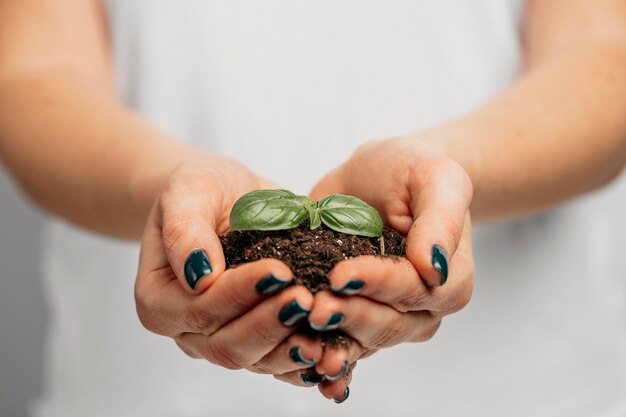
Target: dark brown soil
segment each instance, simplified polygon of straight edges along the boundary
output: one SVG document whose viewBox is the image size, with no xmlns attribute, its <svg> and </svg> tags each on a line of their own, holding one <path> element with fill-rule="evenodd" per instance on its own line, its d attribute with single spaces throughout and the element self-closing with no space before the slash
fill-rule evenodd
<svg viewBox="0 0 626 417">
<path fill-rule="evenodd" d="M 385 228 L 382 238 L 370 238 L 339 233 L 323 226 L 311 231 L 307 226 L 289 230 L 268 232 L 254 231 L 236 231 L 228 233 L 220 238 L 224 251 L 227 267 L 235 267 L 242 264 L 266 258 L 273 258 L 281 260 L 290 267 L 294 274 L 296 284 L 304 285 L 314 293 L 329 288 L 328 274 L 337 263 L 343 260 L 362 255 L 404 256 L 406 251 L 406 239 L 392 229 Z"/>
<path fill-rule="evenodd" d="M 406 256 L 406 238 L 390 228 L 384 229 L 382 238 L 369 238 L 335 232 L 323 225 L 313 231 L 306 225 L 295 229 L 269 232 L 253 231 L 234 231 L 220 237 L 225 256 L 227 269 L 246 263 L 266 258 L 274 258 L 283 261 L 293 271 L 296 285 L 303 285 L 315 293 L 329 288 L 328 274 L 339 261 L 362 255 L 371 255 L 395 257 Z M 349 337 L 339 330 L 323 333 L 322 337 L 323 343 L 334 346 L 348 344 Z M 300 328 L 300 333 L 311 334 L 317 333 L 307 325 Z"/>
</svg>

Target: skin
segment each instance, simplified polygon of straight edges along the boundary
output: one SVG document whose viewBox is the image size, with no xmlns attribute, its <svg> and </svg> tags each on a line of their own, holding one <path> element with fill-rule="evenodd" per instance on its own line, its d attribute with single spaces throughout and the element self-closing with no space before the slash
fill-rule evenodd
<svg viewBox="0 0 626 417">
<path fill-rule="evenodd" d="M 289 348 L 300 346 L 306 358 L 317 359 L 316 372 L 329 375 L 338 374 L 345 359 L 352 364 L 381 348 L 404 342 L 425 341 L 434 335 L 443 316 L 459 310 L 470 300 L 473 284 L 470 211 L 474 222 L 516 217 L 546 209 L 608 183 L 622 171 L 626 157 L 626 2 L 615 0 L 528 0 L 524 28 L 524 70 L 514 84 L 477 111 L 432 130 L 363 144 L 348 161 L 324 178 L 312 192 L 314 199 L 336 192 L 351 193 L 373 204 L 389 225 L 408 235 L 407 261 L 395 263 L 364 257 L 342 262 L 331 272 L 331 284 L 339 289 L 348 279 L 359 278 L 366 284 L 358 296 L 338 297 L 329 291 L 313 296 L 303 288 L 291 288 L 272 297 L 262 297 L 254 292 L 254 284 L 269 272 L 286 281 L 293 277 L 286 266 L 272 259 L 227 271 L 217 236 L 228 229 L 227 214 L 238 196 L 253 189 L 274 187 L 237 162 L 192 149 L 152 127 L 116 98 L 108 32 L 101 5 L 95 0 L 0 0 L 0 157 L 24 191 L 39 206 L 82 227 L 108 235 L 142 241 L 142 253 L 136 287 L 137 311 L 147 329 L 173 338 L 185 353 L 227 367 L 266 373 L 300 386 L 302 369 L 288 359 Z M 303 338 L 276 320 L 277 311 L 294 298 L 311 311 L 308 321 L 322 325 L 333 311 L 347 316 L 341 328 L 354 339 L 347 349 L 322 349 L 320 341 Z M 192 250 L 204 248 L 214 269 L 192 292 L 183 277 L 182 266 Z M 441 278 L 430 263 L 430 249 L 438 242 L 450 258 L 450 275 L 445 286 L 437 286 Z M 341 399 L 352 376 L 350 371 L 342 380 L 320 384 L 320 391 L 328 398 Z"/>
</svg>

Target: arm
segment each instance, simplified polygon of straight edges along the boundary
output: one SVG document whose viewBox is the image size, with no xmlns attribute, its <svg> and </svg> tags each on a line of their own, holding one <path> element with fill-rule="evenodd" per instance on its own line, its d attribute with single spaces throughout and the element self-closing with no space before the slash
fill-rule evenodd
<svg viewBox="0 0 626 417">
<path fill-rule="evenodd" d="M 407 259 L 394 262 L 368 257 L 359 257 L 339 263 L 330 274 L 332 291 L 318 293 L 308 321 L 322 324 L 331 313 L 342 313 L 345 317 L 339 328 L 354 338 L 348 359 L 352 362 L 378 349 L 404 342 L 426 341 L 435 334 L 442 318 L 463 308 L 472 295 L 474 272 L 469 211 L 471 203 L 472 217 L 485 220 L 515 216 L 543 209 L 605 184 L 620 172 L 626 160 L 626 2 L 587 0 L 533 0 L 528 3 L 525 38 L 525 70 L 516 83 L 487 105 L 462 119 L 431 130 L 403 137 L 371 142 L 358 149 L 350 159 L 323 179 L 312 191 L 314 200 L 335 192 L 357 195 L 377 207 L 388 225 L 407 235 Z"/>
<path fill-rule="evenodd" d="M 429 136 L 433 142 L 443 141 L 446 153 L 461 164 L 471 177 L 474 186 L 473 219 L 486 220 L 517 216 L 548 208 L 568 199 L 604 185 L 620 173 L 626 161 L 626 2 L 618 0 L 530 0 L 527 5 L 524 38 L 525 70 L 515 84 L 481 109 Z"/>
<path fill-rule="evenodd" d="M 297 371 L 311 365 L 290 358 L 289 353 L 295 348 L 306 358 L 320 358 L 322 348 L 321 341 L 295 334 L 294 322 L 312 307 L 313 295 L 302 286 L 286 288 L 294 277 L 287 266 L 275 260 L 267 259 L 226 271 L 222 250 L 217 234 L 226 231 L 230 208 L 235 200 L 244 193 L 260 187 L 274 187 L 235 161 L 206 154 L 181 144 L 155 129 L 121 104 L 115 96 L 112 67 L 105 19 L 99 2 L 94 0 L 0 0 L 0 157 L 30 197 L 44 208 L 74 223 L 97 232 L 125 238 L 141 239 L 141 254 L 135 289 L 136 306 L 140 320 L 149 330 L 172 338 L 189 356 L 206 359 L 227 368 L 245 368 L 253 372 L 281 374 Z M 296 300 L 301 310 L 291 307 Z"/>
<path fill-rule="evenodd" d="M 0 5 L 0 157 L 31 199 L 46 209 L 79 225 L 101 233 L 136 239 L 140 237 L 149 210 L 166 178 L 178 164 L 197 153 L 156 130 L 120 103 L 115 96 L 113 73 L 105 16 L 99 2 L 91 0 L 42 1 L 38 0 L 1 0 Z"/>
</svg>

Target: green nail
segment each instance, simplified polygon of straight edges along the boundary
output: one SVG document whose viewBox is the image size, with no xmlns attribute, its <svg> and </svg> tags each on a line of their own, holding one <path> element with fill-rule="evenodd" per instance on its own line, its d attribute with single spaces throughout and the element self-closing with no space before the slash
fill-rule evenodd
<svg viewBox="0 0 626 417">
<path fill-rule="evenodd" d="M 364 288 L 365 284 L 364 281 L 351 279 L 341 288 L 337 289 L 333 288 L 332 291 L 342 295 L 353 295 L 357 294 Z"/>
<path fill-rule="evenodd" d="M 310 367 L 315 366 L 317 362 L 315 360 L 311 360 L 305 359 L 302 355 L 300 347 L 292 347 L 289 352 L 289 356 L 293 362 L 300 366 L 306 367 Z"/>
<path fill-rule="evenodd" d="M 445 251 L 442 247 L 435 243 L 432 248 L 432 264 L 435 269 L 440 273 L 441 277 L 441 281 L 440 285 L 444 285 L 446 283 L 448 276 L 448 259 L 447 255 Z"/>
<path fill-rule="evenodd" d="M 288 282 L 280 280 L 273 275 L 274 274 L 269 274 L 258 282 L 255 287 L 258 294 L 265 295 L 273 295 L 279 292 L 286 286 L 287 286 Z"/>
<path fill-rule="evenodd" d="M 338 400 L 334 400 L 334 401 L 336 404 L 340 404 L 346 401 L 348 398 L 350 394 L 350 389 L 351 388 L 347 387 L 344 393 L 344 397 L 342 399 Z"/>
<path fill-rule="evenodd" d="M 199 249 L 192 252 L 187 259 L 184 266 L 184 272 L 186 280 L 192 290 L 194 291 L 199 281 L 207 275 L 212 274 L 212 267 L 205 251 L 201 249 Z"/>
<path fill-rule="evenodd" d="M 344 363 L 342 369 L 338 375 L 332 376 L 326 375 L 325 378 L 329 381 L 337 381 L 345 377 L 349 371 L 350 370 L 350 366 L 348 362 L 349 361 L 344 361 Z"/>
<path fill-rule="evenodd" d="M 334 330 L 338 328 L 343 322 L 345 318 L 344 314 L 340 313 L 332 313 L 329 318 L 328 322 L 324 325 L 320 326 L 310 323 L 310 327 L 315 330 L 320 332 Z"/>
<path fill-rule="evenodd" d="M 310 311 L 305 309 L 295 300 L 285 306 L 279 313 L 278 317 L 280 322 L 289 327 L 294 326 L 307 317 Z"/>
</svg>

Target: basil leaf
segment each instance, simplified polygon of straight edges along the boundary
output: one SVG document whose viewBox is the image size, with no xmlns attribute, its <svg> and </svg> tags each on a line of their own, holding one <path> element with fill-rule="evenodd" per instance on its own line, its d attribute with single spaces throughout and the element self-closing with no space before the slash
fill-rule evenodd
<svg viewBox="0 0 626 417">
<path fill-rule="evenodd" d="M 295 197 L 300 201 L 300 202 L 302 205 L 306 207 L 317 208 L 317 203 L 306 196 L 299 195 Z"/>
<path fill-rule="evenodd" d="M 308 213 L 298 196 L 291 192 L 286 190 L 257 190 L 246 194 L 239 199 L 234 205 L 230 214 L 230 226 L 231 230 L 257 230 L 266 231 L 290 229 L 297 227 L 306 220 Z"/>
<path fill-rule="evenodd" d="M 321 220 L 319 210 L 315 207 L 311 207 L 307 206 L 306 208 L 308 212 L 310 223 L 310 229 L 313 230 L 321 226 Z"/>
<path fill-rule="evenodd" d="M 322 221 L 325 225 L 334 230 L 342 233 L 372 237 L 378 237 L 382 236 L 383 226 L 382 220 L 377 210 L 363 201 L 355 197 L 339 194 L 335 194 L 327 197 L 319 202 L 319 213 Z"/>
</svg>

